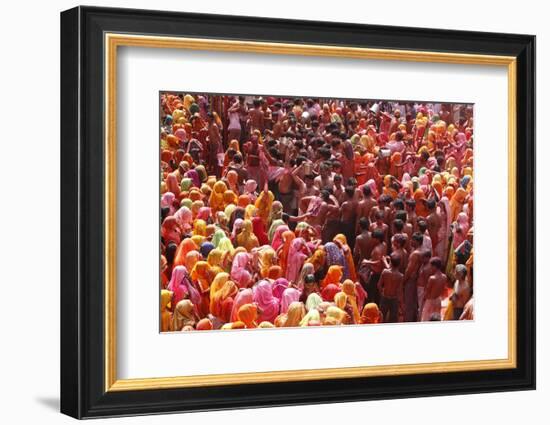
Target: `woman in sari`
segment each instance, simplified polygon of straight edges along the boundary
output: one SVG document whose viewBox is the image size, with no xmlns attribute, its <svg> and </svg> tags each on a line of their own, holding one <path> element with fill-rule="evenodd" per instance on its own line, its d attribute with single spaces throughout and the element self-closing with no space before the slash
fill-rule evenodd
<svg viewBox="0 0 550 425">
<path fill-rule="evenodd" d="M 450 201 L 451 217 L 451 222 L 456 221 L 459 214 L 463 209 L 464 205 L 467 201 L 468 192 L 462 187 L 458 187 L 455 192 Z"/>
<path fill-rule="evenodd" d="M 215 314 L 213 313 L 214 307 L 214 298 L 216 295 L 223 287 L 230 277 L 228 273 L 222 272 L 216 275 L 212 281 L 210 288 L 210 303 L 209 307 L 210 313 Z"/>
<path fill-rule="evenodd" d="M 172 313 L 170 310 L 170 304 L 172 299 L 173 293 L 168 290 L 162 289 L 160 295 L 160 310 L 161 314 L 160 323 L 160 332 L 167 332 L 172 331 Z"/>
<path fill-rule="evenodd" d="M 268 233 L 268 237 L 272 246 L 276 251 L 282 242 L 282 234 L 290 229 L 289 228 L 282 219 L 280 220 L 275 220 L 272 224 Z"/>
<path fill-rule="evenodd" d="M 326 325 L 341 325 L 348 321 L 348 314 L 343 310 L 335 306 L 329 306 L 326 312 L 325 317 L 323 324 Z"/>
<path fill-rule="evenodd" d="M 238 186 L 238 173 L 234 170 L 229 170 L 226 176 L 227 184 L 228 189 L 232 191 L 235 194 L 240 193 L 240 190 Z"/>
<path fill-rule="evenodd" d="M 241 231 L 236 238 L 237 246 L 241 246 L 245 248 L 249 253 L 253 249 L 259 247 L 259 243 L 257 238 L 253 232 L 253 228 L 251 220 L 244 220 Z"/>
<path fill-rule="evenodd" d="M 266 231 L 266 226 L 265 224 L 260 217 L 253 217 L 252 219 L 253 231 L 258 240 L 260 246 L 267 245 L 269 244 L 269 240 Z"/>
<path fill-rule="evenodd" d="M 364 307 L 361 314 L 360 323 L 365 324 L 376 324 L 382 322 L 382 315 L 376 303 L 367 303 Z"/>
<path fill-rule="evenodd" d="M 343 267 L 339 265 L 331 265 L 329 268 L 325 277 L 321 283 L 321 291 L 330 284 L 339 285 L 341 280 L 343 276 Z"/>
<path fill-rule="evenodd" d="M 260 248 L 259 252 L 259 256 L 260 276 L 263 278 L 269 277 L 268 276 L 270 269 L 274 264 L 275 258 L 276 258 L 276 254 L 272 247 L 268 245 Z"/>
<path fill-rule="evenodd" d="M 257 328 L 258 324 L 257 323 L 258 313 L 256 304 L 248 303 L 250 304 L 245 304 L 240 307 L 237 314 L 238 320 L 244 323 L 246 328 Z"/>
<path fill-rule="evenodd" d="M 238 197 L 234 191 L 232 190 L 226 190 L 223 194 L 223 200 L 224 204 L 223 209 L 229 205 L 231 204 L 236 205 L 238 202 Z"/>
<path fill-rule="evenodd" d="M 286 279 L 282 278 L 277 278 L 272 284 L 272 293 L 274 297 L 281 301 L 284 291 L 289 287 L 289 283 Z"/>
<path fill-rule="evenodd" d="M 249 254 L 245 252 L 240 252 L 235 255 L 232 266 L 231 271 L 231 279 L 241 288 L 246 288 L 251 282 L 252 276 L 248 269 L 250 258 Z"/>
<path fill-rule="evenodd" d="M 336 284 L 332 284 L 332 283 L 326 285 L 321 292 L 321 296 L 323 300 L 329 302 L 333 302 L 336 294 L 340 292 L 340 287 Z"/>
<path fill-rule="evenodd" d="M 192 227 L 193 215 L 190 209 L 186 206 L 182 206 L 175 212 L 174 216 L 183 232 L 185 233 L 191 230 Z"/>
<path fill-rule="evenodd" d="M 212 270 L 210 266 L 207 261 L 198 261 L 195 265 L 191 273 L 191 280 L 196 283 L 201 294 L 201 304 L 199 308 L 199 312 L 201 317 L 207 316 L 209 309 L 210 305 L 209 295 L 210 285 L 214 277 Z"/>
<path fill-rule="evenodd" d="M 276 248 L 275 248 L 278 252 L 279 261 L 279 265 L 280 265 L 286 278 L 288 267 L 288 258 L 292 242 L 295 238 L 295 234 L 290 229 L 282 233 L 282 238 L 283 244 Z M 275 245 L 274 243 L 271 245 Z M 279 251 L 280 247 L 280 253 Z"/>
<path fill-rule="evenodd" d="M 247 288 L 238 292 L 234 299 L 234 303 L 231 312 L 231 321 L 233 322 L 238 321 L 238 312 L 241 306 L 248 304 L 253 302 L 253 291 L 251 288 Z"/>
<path fill-rule="evenodd" d="M 329 242 L 323 246 L 326 253 L 326 264 L 330 269 L 330 266 L 337 265 L 342 267 L 342 271 L 345 275 L 347 269 L 347 273 L 349 273 L 347 262 L 342 251 L 338 245 L 333 242 Z"/>
<path fill-rule="evenodd" d="M 249 196 L 250 195 L 243 194 L 238 197 L 237 206 L 238 206 L 245 209 L 246 211 L 246 207 L 251 204 L 251 200 Z"/>
<path fill-rule="evenodd" d="M 353 259 L 353 255 L 351 249 L 348 244 L 346 236 L 343 234 L 339 234 L 334 237 L 333 242 L 340 246 L 342 250 L 347 266 L 344 271 L 344 279 L 351 279 L 356 282 L 358 278 L 356 273 L 355 264 Z"/>
<path fill-rule="evenodd" d="M 223 260 L 223 253 L 220 249 L 214 248 L 209 252 L 207 259 L 208 264 L 209 264 L 214 275 L 217 275 L 223 272 L 222 262 Z"/>
<path fill-rule="evenodd" d="M 303 290 L 305 282 L 305 279 L 307 275 L 314 275 L 315 271 L 314 265 L 307 260 L 303 265 L 300 272 L 299 276 L 297 280 L 294 284 L 294 286 L 301 290 Z"/>
<path fill-rule="evenodd" d="M 212 304 L 211 314 L 218 318 L 224 322 L 229 322 L 231 318 L 231 314 L 232 308 L 234 304 L 234 299 L 238 293 L 238 288 L 234 282 L 228 279 L 223 285 L 211 298 L 211 306 Z"/>
<path fill-rule="evenodd" d="M 290 304 L 286 313 L 279 316 L 276 320 L 276 326 L 283 327 L 298 327 L 301 321 L 304 317 L 306 313 L 305 308 L 303 303 L 295 301 Z"/>
<path fill-rule="evenodd" d="M 352 280 L 347 279 L 342 283 L 341 288 L 342 292 L 347 295 L 347 301 L 350 303 L 352 310 L 354 322 L 356 324 L 360 323 L 360 317 L 359 308 L 356 291 L 356 286 Z"/>
<path fill-rule="evenodd" d="M 300 297 L 301 293 L 300 291 L 295 288 L 289 287 L 288 288 L 284 290 L 282 294 L 280 308 L 281 314 L 282 314 L 286 313 L 290 305 L 294 302 L 298 301 Z"/>
<path fill-rule="evenodd" d="M 305 305 L 306 311 L 309 311 L 308 312 L 313 309 L 316 309 L 318 305 L 320 305 L 323 301 L 323 300 L 319 294 L 315 292 L 312 292 L 307 298 Z"/>
<path fill-rule="evenodd" d="M 256 191 L 257 187 L 257 183 L 254 179 L 250 179 L 245 182 L 244 189 L 244 194 L 249 197 L 250 201 L 250 202 L 254 203 L 257 199 L 258 195 Z M 272 211 L 275 206 L 275 203 L 279 202 L 277 201 L 273 202 Z"/>
<path fill-rule="evenodd" d="M 172 242 L 176 244 L 180 243 L 182 234 L 177 219 L 173 216 L 168 216 L 163 220 L 161 228 L 161 236 L 165 244 Z"/>
<path fill-rule="evenodd" d="M 213 213 L 215 213 L 219 211 L 223 211 L 226 205 L 224 202 L 224 194 L 227 189 L 226 184 L 222 181 L 218 181 L 214 184 L 212 192 L 209 199 L 209 205 Z"/>
<path fill-rule="evenodd" d="M 174 201 L 177 197 L 171 192 L 167 192 L 162 195 L 160 204 L 162 209 L 163 208 L 168 208 L 168 216 L 172 216 L 175 212 Z"/>
<path fill-rule="evenodd" d="M 187 253 L 191 251 L 198 251 L 199 247 L 191 238 L 187 238 L 182 240 L 178 247 L 176 252 L 174 261 L 174 265 L 185 265 Z"/>
<path fill-rule="evenodd" d="M 266 187 L 259 195 L 254 204 L 258 210 L 258 215 L 267 225 L 272 206 L 274 200 L 274 196 L 272 192 L 267 189 L 267 184 Z"/>
<path fill-rule="evenodd" d="M 274 201 L 271 210 L 267 224 L 269 228 L 269 235 L 271 240 L 272 238 L 272 234 L 274 230 L 274 228 L 272 231 L 272 227 L 273 223 L 278 222 L 281 224 L 285 224 L 282 220 L 283 208 L 283 204 L 279 201 Z"/>
<path fill-rule="evenodd" d="M 305 261 L 309 256 L 311 254 L 304 239 L 302 238 L 294 238 L 291 243 L 287 258 L 287 262 L 286 277 L 290 282 L 296 282 L 299 276 L 300 271 Z"/>
<path fill-rule="evenodd" d="M 185 326 L 194 327 L 197 321 L 196 316 L 194 312 L 194 306 L 192 302 L 188 299 L 184 299 L 179 302 L 175 307 L 172 319 L 172 331 L 181 331 Z"/>
<path fill-rule="evenodd" d="M 189 298 L 194 303 L 200 303 L 200 294 L 190 281 L 187 269 L 183 266 L 177 266 L 173 269 L 170 281 L 167 286 L 167 289 L 173 294 L 172 305 L 177 305 L 183 298 Z"/>
<path fill-rule="evenodd" d="M 315 308 L 311 308 L 307 313 L 300 322 L 298 325 L 302 327 L 307 326 L 319 326 L 321 321 L 321 317 L 319 311 Z"/>
<path fill-rule="evenodd" d="M 260 310 L 260 314 L 258 315 L 258 319 L 260 322 L 264 321 L 273 322 L 279 314 L 280 306 L 280 301 L 273 295 L 272 288 L 272 284 L 265 280 L 262 280 L 255 285 L 253 289 L 254 301 L 258 306 Z"/>
</svg>

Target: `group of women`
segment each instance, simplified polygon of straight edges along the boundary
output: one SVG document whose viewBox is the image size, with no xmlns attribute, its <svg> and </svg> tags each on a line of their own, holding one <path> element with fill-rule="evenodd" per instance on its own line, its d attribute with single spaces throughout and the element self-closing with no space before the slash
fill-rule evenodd
<svg viewBox="0 0 550 425">
<path fill-rule="evenodd" d="M 160 216 L 160 331 L 181 331 L 376 324 L 391 320 L 382 307 L 384 288 L 379 280 L 384 270 L 393 271 L 398 287 L 399 313 L 392 321 L 421 321 L 425 295 L 431 291 L 442 302 L 431 304 L 430 320 L 473 319 L 473 123 L 471 106 L 310 99 L 252 98 L 162 92 L 160 132 L 161 183 Z M 438 273 L 444 273 L 447 283 L 443 289 L 436 289 Z M 416 314 L 407 320 L 405 311 L 413 301 Z M 407 285 L 414 285 L 414 301 L 407 300 Z M 328 222 L 337 223 L 326 233 Z M 414 256 L 422 259 L 412 266 Z"/>
</svg>

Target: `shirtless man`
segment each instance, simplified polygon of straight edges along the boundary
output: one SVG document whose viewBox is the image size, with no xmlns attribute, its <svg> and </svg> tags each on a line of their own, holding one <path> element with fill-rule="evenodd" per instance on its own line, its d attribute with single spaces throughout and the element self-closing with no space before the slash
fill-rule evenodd
<svg viewBox="0 0 550 425">
<path fill-rule="evenodd" d="M 340 208 L 341 214 L 340 221 L 341 219 L 341 228 L 342 232 L 346 237 L 350 249 L 354 249 L 356 234 L 355 229 L 357 206 L 358 203 L 355 197 L 355 189 L 352 185 L 345 188 L 345 199 Z"/>
<path fill-rule="evenodd" d="M 406 235 L 402 233 L 396 233 L 392 238 L 392 253 L 398 254 L 401 259 L 399 267 L 399 270 L 404 274 L 406 270 L 408 263 L 408 259 L 409 255 L 407 249 L 406 251 L 406 246 L 408 239 Z"/>
<path fill-rule="evenodd" d="M 412 199 L 408 199 L 406 202 L 407 221 L 411 224 L 414 233 L 417 231 L 417 224 L 416 205 L 416 201 Z"/>
<path fill-rule="evenodd" d="M 398 315 L 399 307 L 403 301 L 403 275 L 399 269 L 401 259 L 399 255 L 394 252 L 390 257 L 390 267 L 383 270 L 378 283 L 378 289 L 380 293 L 380 307 L 384 323 L 394 323 L 398 321 Z"/>
<path fill-rule="evenodd" d="M 426 204 L 429 211 L 429 214 L 426 219 L 428 227 L 428 232 L 432 243 L 432 247 L 438 246 L 439 241 L 438 237 L 442 222 L 440 215 L 437 211 L 437 204 L 435 199 L 429 199 Z"/>
<path fill-rule="evenodd" d="M 423 298 L 423 307 L 421 315 L 421 321 L 428 321 L 432 320 L 432 316 L 441 314 L 441 307 L 442 298 L 448 282 L 447 276 L 443 272 L 443 261 L 438 257 L 432 257 L 429 263 L 431 270 L 431 274 L 426 285 Z"/>
<path fill-rule="evenodd" d="M 261 99 L 253 99 L 253 109 L 249 110 L 250 124 L 250 132 L 251 134 L 256 130 L 260 130 L 263 134 L 264 126 L 264 113 L 261 108 Z"/>
<path fill-rule="evenodd" d="M 421 316 L 422 311 L 425 288 L 430 277 L 432 273 L 432 268 L 429 262 L 431 257 L 430 251 L 424 250 L 421 256 L 421 264 L 418 276 L 417 285 L 417 290 L 418 310 L 417 315 L 419 321 Z"/>
<path fill-rule="evenodd" d="M 458 320 L 462 314 L 466 304 L 472 296 L 472 289 L 467 279 L 467 270 L 466 266 L 462 264 L 458 264 L 455 268 L 455 274 L 456 280 L 453 287 L 453 295 L 451 296 L 451 300 L 453 303 L 453 320 Z"/>
<path fill-rule="evenodd" d="M 278 181 L 278 185 L 279 199 L 283 205 L 283 211 L 286 213 L 291 214 L 295 207 L 295 193 L 294 189 L 298 187 L 295 183 L 295 177 L 294 173 L 298 168 L 292 170 L 288 160 L 285 163 L 285 169 L 282 175 Z"/>
<path fill-rule="evenodd" d="M 360 225 L 359 220 L 364 217 L 369 219 L 372 208 L 377 204 L 376 200 L 372 198 L 372 194 L 371 190 L 369 186 L 364 185 L 362 190 L 363 194 L 363 199 L 357 204 L 356 227 L 356 232 L 360 231 Z"/>
<path fill-rule="evenodd" d="M 416 321 L 417 315 L 417 282 L 421 264 L 422 262 L 422 248 L 423 236 L 418 232 L 413 234 L 411 242 L 412 253 L 410 254 L 408 263 L 404 277 L 404 322 L 411 322 Z"/>
<path fill-rule="evenodd" d="M 317 187 L 321 190 L 327 188 L 333 188 L 333 179 L 331 170 L 331 166 L 330 162 L 321 162 L 319 170 L 320 175 L 316 177 L 314 182 Z"/>
<path fill-rule="evenodd" d="M 331 196 L 329 190 L 321 190 L 321 197 L 323 201 L 319 215 L 319 223 L 322 227 L 322 242 L 323 244 L 331 241 L 339 233 L 341 228 L 340 215 L 340 210 L 339 205 L 334 196 Z"/>
<path fill-rule="evenodd" d="M 378 210 L 375 214 L 375 222 L 372 223 L 370 227 L 370 231 L 373 232 L 376 230 L 381 230 L 383 233 L 384 237 L 384 241 L 387 243 L 389 240 L 389 226 L 384 221 L 384 213 L 382 210 Z"/>
<path fill-rule="evenodd" d="M 357 266 L 365 259 L 370 258 L 373 247 L 374 249 L 374 244 L 376 244 L 376 240 L 372 238 L 369 229 L 370 225 L 369 221 L 367 217 L 360 217 L 359 222 L 360 234 L 356 238 L 354 250 L 354 261 Z"/>
<path fill-rule="evenodd" d="M 373 302 L 379 305 L 380 301 L 380 295 L 378 289 L 378 282 L 385 265 L 384 262 L 384 258 L 387 252 L 387 247 L 383 231 L 379 229 L 372 232 L 372 237 L 376 240 L 377 244 L 372 251 L 370 259 L 366 260 L 363 260 L 363 264 L 370 266 L 371 273 L 369 279 L 364 288 L 368 295 L 367 302 Z"/>
</svg>

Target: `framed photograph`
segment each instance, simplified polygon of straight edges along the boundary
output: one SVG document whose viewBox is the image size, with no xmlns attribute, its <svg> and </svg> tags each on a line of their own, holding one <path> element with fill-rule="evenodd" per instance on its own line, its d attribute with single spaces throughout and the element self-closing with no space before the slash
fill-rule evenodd
<svg viewBox="0 0 550 425">
<path fill-rule="evenodd" d="M 535 36 L 87 7 L 78 7 L 61 13 L 61 412 L 80 418 L 535 389 Z"/>
</svg>

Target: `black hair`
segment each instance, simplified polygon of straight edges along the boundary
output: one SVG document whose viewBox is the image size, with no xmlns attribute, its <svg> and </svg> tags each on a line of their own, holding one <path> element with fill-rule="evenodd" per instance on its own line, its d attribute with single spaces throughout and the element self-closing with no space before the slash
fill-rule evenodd
<svg viewBox="0 0 550 425">
<path fill-rule="evenodd" d="M 394 219 L 393 222 L 393 226 L 396 230 L 396 231 L 400 233 L 403 229 L 404 228 L 404 224 L 403 220 L 399 219 Z"/>
<path fill-rule="evenodd" d="M 399 266 L 401 262 L 401 257 L 400 255 L 396 253 L 392 253 L 390 257 L 390 261 L 392 266 L 395 267 L 399 267 Z"/>
<path fill-rule="evenodd" d="M 237 152 L 234 156 L 233 158 L 233 162 L 238 163 L 242 163 L 243 161 L 243 159 L 242 154 L 241 154 Z"/>
<path fill-rule="evenodd" d="M 428 227 L 427 222 L 424 220 L 418 220 L 417 223 L 419 229 L 422 233 L 426 231 Z"/>
<path fill-rule="evenodd" d="M 412 236 L 412 240 L 416 242 L 419 246 L 422 245 L 424 238 L 422 234 L 418 232 L 415 232 Z"/>
<path fill-rule="evenodd" d="M 355 188 L 352 186 L 348 186 L 345 188 L 345 192 L 346 194 L 349 198 L 353 198 L 355 195 Z"/>
<path fill-rule="evenodd" d="M 380 229 L 375 229 L 372 233 L 372 237 L 380 241 L 381 242 L 383 242 L 385 238 L 384 237 L 384 231 Z"/>
<path fill-rule="evenodd" d="M 393 201 L 392 206 L 397 210 L 404 210 L 404 204 L 403 200 L 399 199 L 397 199 Z"/>
<path fill-rule="evenodd" d="M 437 269 L 441 271 L 443 271 L 443 263 L 440 257 L 432 257 L 430 261 L 430 264 Z"/>
<path fill-rule="evenodd" d="M 404 210 L 398 210 L 395 214 L 394 218 L 402 221 L 405 223 L 407 220 L 407 212 Z"/>
<path fill-rule="evenodd" d="M 365 197 L 370 197 L 372 195 L 372 191 L 370 187 L 368 185 L 364 185 L 362 190 Z"/>
<path fill-rule="evenodd" d="M 326 189 L 322 189 L 324 190 L 321 190 L 320 196 L 323 201 L 328 201 L 330 198 L 330 192 Z"/>
<path fill-rule="evenodd" d="M 362 231 L 367 230 L 369 229 L 370 223 L 369 219 L 366 217 L 361 217 L 359 220 L 359 226 Z"/>
<path fill-rule="evenodd" d="M 431 198 L 427 200 L 426 204 L 429 210 L 434 210 L 436 207 L 436 203 L 435 199 Z"/>
</svg>

